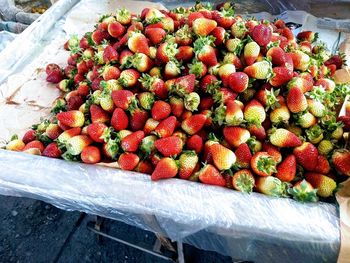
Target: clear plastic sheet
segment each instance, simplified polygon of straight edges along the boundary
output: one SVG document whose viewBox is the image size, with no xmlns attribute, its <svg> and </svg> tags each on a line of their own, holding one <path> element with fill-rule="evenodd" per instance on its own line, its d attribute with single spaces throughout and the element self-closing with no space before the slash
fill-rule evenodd
<svg viewBox="0 0 350 263">
<path fill-rule="evenodd" d="M 289 199 L 272 198 L 255 193 L 248 195 L 226 189 L 175 179 L 154 182 L 146 175 L 98 166 L 88 165 L 0 150 L 0 194 L 29 197 L 45 201 L 65 210 L 77 210 L 118 220 L 149 230 L 161 233 L 175 240 L 180 240 L 206 250 L 212 250 L 239 260 L 249 260 L 257 262 L 336 262 L 340 245 L 339 215 L 335 204 L 320 203 L 312 204 L 301 204 Z M 69 35 L 75 32 L 80 34 L 90 29 L 92 24 L 98 16 L 106 12 L 106 7 L 119 1 L 100 1 L 98 7 L 92 8 L 96 1 L 84 0 L 77 4 L 77 0 L 60 0 L 0 54 L 0 89 L 0 104 L 14 84 L 20 86 L 34 79 L 40 81 L 35 85 L 42 85 L 43 73 L 33 74 L 50 59 L 55 62 L 59 58 L 63 65 L 65 58 L 59 47 Z M 33 123 L 37 108 L 43 107 L 44 101 L 40 102 L 40 97 L 34 105 L 27 105 L 33 115 Z M 148 3 L 127 1 L 122 4 L 134 6 L 138 11 Z M 164 6 L 171 8 L 179 3 L 173 1 L 163 1 Z M 85 26 L 81 26 L 76 22 L 80 19 L 85 21 Z M 27 101 L 19 96 L 17 103 L 23 103 Z M 0 106 L 0 116 L 6 114 Z M 0 120 L 0 130 L 6 125 Z M 270 11 L 258 9 L 250 12 Z M 25 40 L 26 46 L 21 48 Z"/>
</svg>

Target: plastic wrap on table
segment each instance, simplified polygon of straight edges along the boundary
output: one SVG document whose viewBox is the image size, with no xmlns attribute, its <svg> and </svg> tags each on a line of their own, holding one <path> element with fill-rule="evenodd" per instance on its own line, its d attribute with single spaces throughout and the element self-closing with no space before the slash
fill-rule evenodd
<svg viewBox="0 0 350 263">
<path fill-rule="evenodd" d="M 78 210 L 115 219 L 153 231 L 160 232 L 174 240 L 182 240 L 203 249 L 213 250 L 235 258 L 260 262 L 282 262 L 336 262 L 339 246 L 339 220 L 335 205 L 324 203 L 301 204 L 292 200 L 269 197 L 257 193 L 243 194 L 232 190 L 175 179 L 153 182 L 146 175 L 93 165 L 88 165 L 0 150 L 0 194 L 11 194 L 11 189 L 15 189 L 20 195 L 46 201 L 66 210 Z"/>
<path fill-rule="evenodd" d="M 248 195 L 226 189 L 175 179 L 166 180 L 155 183 L 150 180 L 149 176 L 110 168 L 75 163 L 0 150 L 0 194 L 29 197 L 45 201 L 63 209 L 83 211 L 122 221 L 145 229 L 164 234 L 174 240 L 181 240 L 203 249 L 216 251 L 236 259 L 262 262 L 336 262 L 340 245 L 339 217 L 336 205 L 327 203 L 301 204 L 289 199 L 272 198 L 255 193 Z M 63 66 L 68 55 L 62 48 L 64 41 L 73 33 L 80 35 L 92 29 L 97 17 L 123 5 L 135 12 L 140 12 L 150 2 L 81 0 L 60 0 L 0 54 L 0 122 L 0 139 L 10 138 L 10 133 L 21 133 L 47 114 L 48 107 L 58 91 L 53 85 L 45 83 L 44 66 L 51 61 Z M 285 18 L 303 24 L 302 29 L 317 28 L 316 18 L 304 12 L 295 11 L 281 14 Z M 325 35 L 327 40 L 332 41 L 335 33 L 330 30 L 323 30 L 321 36 Z M 13 112 L 3 106 L 9 97 L 13 100 Z M 179 4 L 175 1 L 162 1 L 168 9 Z M 273 11 L 267 7 L 266 11 L 258 8 L 248 12 Z M 25 87 L 29 92 L 17 92 Z M 262 2 L 256 1 L 255 8 Z M 5 127 L 9 130 L 2 134 Z M 261 16 L 270 16 L 267 12 Z M 162 6 L 158 3 L 152 4 L 156 6 Z M 19 116 L 15 117 L 11 113 L 15 113 Z"/>
</svg>

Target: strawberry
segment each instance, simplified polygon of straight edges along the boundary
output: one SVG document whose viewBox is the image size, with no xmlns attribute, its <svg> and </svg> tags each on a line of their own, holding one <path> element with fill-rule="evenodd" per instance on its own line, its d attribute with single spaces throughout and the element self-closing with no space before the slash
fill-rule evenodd
<svg viewBox="0 0 350 263">
<path fill-rule="evenodd" d="M 220 186 L 224 186 L 226 185 L 226 181 L 225 179 L 214 166 L 210 164 L 206 164 L 198 173 L 198 177 L 201 182 L 205 184 L 215 185 Z"/>
<path fill-rule="evenodd" d="M 289 54 L 291 55 L 293 62 L 293 67 L 298 70 L 305 71 L 307 70 L 310 62 L 310 57 L 305 53 L 299 50 L 297 50 L 292 53 Z"/>
<path fill-rule="evenodd" d="M 188 94 L 194 91 L 195 85 L 195 81 L 196 79 L 194 74 L 191 74 L 176 78 L 175 83 L 175 91 L 181 95 L 186 94 Z"/>
<path fill-rule="evenodd" d="M 336 86 L 334 81 L 330 79 L 326 78 L 320 78 L 316 81 L 315 86 L 319 86 L 323 87 L 326 91 L 330 93 L 334 91 L 335 87 Z"/>
<path fill-rule="evenodd" d="M 176 78 L 179 74 L 180 76 L 181 70 L 181 62 L 179 62 L 174 59 L 170 61 L 165 64 L 163 77 L 166 79 L 171 79 Z"/>
<path fill-rule="evenodd" d="M 321 155 L 318 155 L 317 163 L 315 168 L 314 171 L 314 172 L 323 174 L 327 174 L 329 173 L 331 168 L 328 160 L 325 156 Z"/>
<path fill-rule="evenodd" d="M 303 180 L 295 183 L 293 187 L 288 189 L 288 192 L 293 198 L 294 199 L 301 202 L 317 202 L 318 200 L 316 193 L 317 193 L 317 189 L 314 189 L 310 183 L 305 180 Z"/>
<path fill-rule="evenodd" d="M 257 100 L 253 99 L 245 106 L 244 111 L 244 119 L 249 123 L 251 123 L 259 125 L 265 120 L 266 116 L 265 110 L 262 104 Z"/>
<path fill-rule="evenodd" d="M 113 22 L 108 24 L 108 32 L 112 37 L 117 38 L 121 37 L 125 32 L 125 27 L 120 23 L 116 21 Z"/>
<path fill-rule="evenodd" d="M 118 163 L 121 169 L 130 171 L 134 170 L 137 166 L 140 160 L 139 156 L 133 153 L 131 153 L 125 152 L 120 155 L 118 159 Z"/>
<path fill-rule="evenodd" d="M 244 91 L 248 88 L 249 82 L 249 78 L 247 74 L 243 72 L 236 72 L 229 75 L 228 84 L 231 89 L 235 92 L 239 93 Z"/>
<path fill-rule="evenodd" d="M 120 71 L 117 67 L 113 66 L 105 66 L 103 69 L 102 75 L 103 79 L 107 81 L 113 79 L 118 79 L 120 75 Z"/>
<path fill-rule="evenodd" d="M 244 48 L 244 59 L 246 63 L 248 66 L 253 64 L 256 60 L 257 59 L 260 52 L 260 47 L 256 42 L 252 41 L 248 43 L 247 43 Z"/>
<path fill-rule="evenodd" d="M 181 123 L 181 127 L 187 134 L 192 135 L 196 133 L 202 129 L 205 123 L 207 118 L 204 115 L 200 114 L 196 114 L 186 119 Z"/>
<path fill-rule="evenodd" d="M 145 124 L 149 117 L 149 116 L 148 112 L 144 110 L 137 107 L 138 108 L 132 108 L 134 109 L 130 110 L 130 116 L 129 121 L 130 127 L 132 131 L 142 130 L 144 128 Z"/>
<path fill-rule="evenodd" d="M 120 74 L 120 76 L 118 80 L 121 85 L 127 88 L 134 87 L 138 82 L 139 77 L 140 79 L 140 74 L 137 70 L 133 69 L 125 69 L 127 70 L 123 70 Z"/>
<path fill-rule="evenodd" d="M 264 142 L 262 146 L 262 150 L 268 153 L 275 161 L 278 165 L 282 160 L 282 154 L 281 154 L 279 149 L 275 146 L 270 143 L 266 142 Z"/>
<path fill-rule="evenodd" d="M 137 131 L 128 135 L 121 140 L 121 147 L 124 151 L 129 152 L 135 152 L 137 151 L 142 140 L 145 136 L 145 133 L 142 131 Z"/>
<path fill-rule="evenodd" d="M 84 163 L 93 164 L 100 162 L 101 158 L 101 155 L 100 150 L 98 147 L 94 146 L 86 146 L 81 153 L 81 158 Z"/>
<path fill-rule="evenodd" d="M 314 170 L 317 164 L 318 157 L 318 153 L 317 149 L 312 143 L 308 142 L 304 142 L 301 146 L 294 148 L 293 153 L 295 156 L 297 161 L 301 166 L 307 170 L 312 171 Z"/>
<path fill-rule="evenodd" d="M 37 149 L 41 152 L 43 152 L 45 147 L 41 141 L 35 140 L 33 141 L 32 141 L 26 144 L 22 151 L 25 151 L 29 149 L 33 149 L 33 148 Z"/>
<path fill-rule="evenodd" d="M 67 152 L 64 154 L 69 154 L 75 156 L 75 155 L 79 155 L 85 147 L 89 146 L 92 142 L 92 141 L 88 136 L 84 135 L 77 135 L 67 140 L 66 144 Z"/>
<path fill-rule="evenodd" d="M 188 65 L 189 69 L 189 73 L 192 74 L 193 74 L 199 79 L 206 75 L 207 71 L 207 67 L 203 62 L 199 61 L 195 61 L 193 64 L 190 64 Z"/>
<path fill-rule="evenodd" d="M 237 171 L 232 177 L 232 185 L 235 190 L 246 193 L 251 193 L 255 184 L 255 180 L 254 177 L 250 171 L 251 170 L 245 169 L 244 169 Z"/>
<path fill-rule="evenodd" d="M 179 177 L 183 179 L 188 179 L 194 172 L 199 160 L 197 154 L 193 151 L 185 151 L 180 155 L 179 160 Z"/>
<path fill-rule="evenodd" d="M 142 53 L 137 53 L 133 55 L 131 59 L 131 63 L 135 69 L 136 68 L 140 73 L 147 72 L 153 67 L 153 62 L 150 57 Z"/>
<path fill-rule="evenodd" d="M 272 72 L 272 70 L 271 63 L 267 61 L 258 61 L 260 62 L 256 62 L 253 64 L 244 68 L 244 71 L 249 77 L 262 80 L 267 79 L 271 76 Z"/>
<path fill-rule="evenodd" d="M 331 196 L 336 187 L 336 182 L 331 178 L 325 175 L 317 173 L 310 172 L 306 173 L 305 172 L 305 177 L 308 182 L 315 188 L 317 188 L 317 195 L 318 195 L 325 198 Z"/>
<path fill-rule="evenodd" d="M 210 45 L 212 45 L 214 40 L 210 37 L 202 37 L 204 38 L 199 38 L 195 41 L 194 46 L 194 51 L 198 60 L 204 63 L 205 65 L 210 66 L 215 66 L 218 62 L 215 49 Z"/>
<path fill-rule="evenodd" d="M 194 152 L 198 154 L 202 151 L 203 147 L 203 138 L 196 134 L 188 138 L 186 142 L 186 148 L 189 150 L 191 150 L 196 151 Z"/>
<path fill-rule="evenodd" d="M 272 64 L 275 66 L 285 66 L 285 64 L 287 61 L 286 54 L 284 50 L 278 46 L 276 47 L 272 47 L 267 51 L 266 56 L 267 58 L 271 59 Z"/>
<path fill-rule="evenodd" d="M 243 143 L 239 145 L 235 151 L 236 159 L 237 159 L 236 164 L 239 168 L 248 168 L 250 167 L 250 163 L 252 156 L 250 149 L 247 143 Z"/>
<path fill-rule="evenodd" d="M 300 41 L 307 41 L 311 43 L 316 41 L 318 37 L 318 33 L 317 33 L 310 31 L 302 31 L 297 34 L 297 39 Z"/>
<path fill-rule="evenodd" d="M 230 63 L 226 63 L 226 64 L 221 65 L 218 70 L 218 74 L 221 80 L 224 87 L 225 87 L 229 86 L 230 76 L 231 74 L 236 72 L 236 68 L 235 68 L 234 64 Z"/>
<path fill-rule="evenodd" d="M 175 56 L 175 58 L 179 61 L 187 62 L 191 60 L 194 56 L 194 51 L 193 47 L 189 46 L 180 46 L 178 49 L 178 51 Z"/>
<path fill-rule="evenodd" d="M 210 152 L 212 156 L 215 166 L 220 170 L 226 170 L 231 168 L 232 166 L 236 161 L 236 157 L 234 153 L 229 149 L 218 143 L 216 143 L 211 146 L 210 147 Z"/>
<path fill-rule="evenodd" d="M 153 93 L 158 97 L 162 99 L 166 99 L 168 95 L 168 90 L 163 80 L 156 76 L 151 76 L 147 74 L 143 74 L 141 78 L 140 77 L 140 81 L 143 87 L 147 90 Z"/>
<path fill-rule="evenodd" d="M 150 134 L 151 132 L 155 130 L 155 129 L 159 123 L 159 122 L 151 118 L 149 118 L 145 123 L 143 130 L 144 131 L 146 135 Z"/>
<path fill-rule="evenodd" d="M 269 81 L 269 82 L 273 87 L 277 87 L 283 85 L 291 80 L 293 76 L 292 71 L 291 71 L 286 67 L 276 67 L 272 68 L 273 73 L 272 77 Z"/>
<path fill-rule="evenodd" d="M 158 138 L 154 135 L 150 135 L 143 138 L 139 147 L 142 152 L 146 154 L 146 156 L 148 156 L 154 152 L 155 152 L 156 148 L 155 149 L 154 143 L 157 139 Z"/>
<path fill-rule="evenodd" d="M 155 146 L 160 153 L 166 157 L 173 156 L 180 154 L 182 150 L 183 144 L 180 138 L 175 136 L 169 136 L 171 137 L 162 138 L 155 141 Z"/>
<path fill-rule="evenodd" d="M 333 64 L 337 67 L 335 68 L 338 69 L 342 68 L 342 67 L 345 63 L 344 56 L 341 54 L 338 54 L 331 56 L 329 59 L 324 62 L 324 65 L 328 66 Z"/>
<path fill-rule="evenodd" d="M 243 143 L 246 143 L 249 138 L 250 138 L 250 133 L 247 129 L 239 127 L 224 127 L 223 130 L 223 134 L 226 141 L 233 147 L 237 147 Z"/>
<path fill-rule="evenodd" d="M 216 109 L 215 116 L 218 121 L 218 123 L 220 126 L 223 122 L 224 119 L 226 123 L 228 126 L 236 126 L 242 123 L 244 117 L 243 112 L 241 106 L 239 102 L 235 100 L 229 100 L 227 103 L 225 112 L 223 117 L 219 116 L 221 115 L 221 107 L 225 106 L 221 106 Z"/>
<path fill-rule="evenodd" d="M 117 107 L 122 109 L 123 110 L 127 110 L 132 103 L 134 103 L 135 97 L 133 93 L 131 91 L 127 90 L 114 90 L 111 95 L 114 103 L 116 106 Z"/>
<path fill-rule="evenodd" d="M 152 115 L 152 118 L 158 121 L 160 121 L 166 118 L 170 115 L 171 111 L 171 107 L 167 102 L 159 100 L 154 103 L 151 111 Z"/>
<path fill-rule="evenodd" d="M 287 97 L 287 105 L 290 111 L 294 113 L 298 113 L 306 110 L 307 106 L 308 106 L 306 97 L 300 89 L 296 87 L 292 87 L 289 91 Z"/>
<path fill-rule="evenodd" d="M 176 117 L 180 117 L 182 114 L 184 110 L 184 102 L 182 98 L 174 96 L 171 96 L 169 100 L 169 102 L 171 109 L 171 113 Z"/>
<path fill-rule="evenodd" d="M 22 138 L 22 141 L 26 144 L 30 142 L 35 140 L 36 138 L 36 131 L 32 129 L 31 129 L 27 131 Z"/>
<path fill-rule="evenodd" d="M 157 136 L 162 138 L 171 136 L 173 133 L 176 127 L 177 121 L 175 116 L 171 116 L 166 118 L 159 123 L 154 130 L 154 132 Z"/>
<path fill-rule="evenodd" d="M 137 95 L 140 103 L 140 105 L 143 109 L 147 110 L 151 110 L 152 107 L 154 103 L 155 99 L 155 95 L 153 93 L 149 92 L 143 92 Z"/>
<path fill-rule="evenodd" d="M 156 56 L 156 60 L 162 63 L 166 63 L 174 59 L 177 53 L 178 53 L 177 44 L 175 44 L 170 42 L 167 42 L 160 44 L 158 48 L 157 49 Z"/>
<path fill-rule="evenodd" d="M 215 28 L 211 31 L 210 36 L 211 34 L 214 38 L 215 36 L 215 40 L 214 42 L 215 46 L 219 46 L 223 44 L 225 40 L 226 32 L 224 28 L 219 26 Z"/>
<path fill-rule="evenodd" d="M 305 112 L 300 115 L 299 115 L 297 119 L 297 123 L 300 127 L 305 128 L 309 128 L 315 125 L 316 125 L 317 121 L 317 117 L 316 119 L 310 112 Z"/>
<path fill-rule="evenodd" d="M 311 91 L 313 88 L 313 82 L 303 78 L 297 77 L 296 77 L 289 81 L 288 86 L 289 90 L 290 89 L 294 87 L 296 87 L 298 88 L 304 93 Z"/>
<path fill-rule="evenodd" d="M 192 32 L 188 25 L 184 25 L 184 26 L 178 29 L 175 33 L 175 41 L 178 45 L 183 46 L 188 46 L 192 44 Z"/>
<path fill-rule="evenodd" d="M 192 12 L 188 15 L 188 19 L 187 22 L 190 27 L 192 27 L 193 21 L 199 18 L 204 18 L 204 15 L 202 13 L 195 11 L 196 12 Z"/>
<path fill-rule="evenodd" d="M 257 152 L 252 156 L 250 164 L 252 169 L 254 173 L 260 176 L 269 176 L 276 172 L 277 172 L 276 167 L 276 163 L 274 159 L 266 152 Z"/>
<path fill-rule="evenodd" d="M 60 157 L 62 153 L 60 149 L 59 148 L 58 144 L 55 142 L 51 142 L 53 143 L 48 144 L 44 150 L 43 149 L 42 155 L 47 157 L 54 158 L 58 158 Z"/>
<path fill-rule="evenodd" d="M 296 159 L 294 155 L 292 154 L 288 156 L 278 165 L 277 170 L 277 172 L 276 177 L 282 181 L 283 182 L 289 182 L 293 180 L 294 180 L 296 173 Z"/>
<path fill-rule="evenodd" d="M 320 155 L 324 155 L 325 156 L 329 154 L 333 149 L 334 148 L 333 143 L 329 140 L 322 140 L 318 145 L 318 151 Z"/>
<path fill-rule="evenodd" d="M 302 145 L 302 141 L 293 133 L 283 128 L 279 128 L 274 131 L 271 134 L 269 138 L 270 142 L 274 145 L 278 147 L 297 147 L 301 145 Z"/>
<path fill-rule="evenodd" d="M 150 55 L 149 47 L 147 39 L 142 33 L 136 32 L 132 32 L 128 39 L 127 45 L 130 50 L 135 53 L 142 53 L 148 56 Z"/>
<path fill-rule="evenodd" d="M 87 133 L 89 136 L 93 141 L 101 143 L 104 142 L 103 136 L 108 128 L 104 123 L 91 123 L 87 128 Z"/>
<path fill-rule="evenodd" d="M 145 32 L 146 38 L 147 36 L 153 45 L 157 45 L 161 43 L 164 39 L 166 36 L 166 32 L 164 29 L 160 28 L 152 28 L 146 27 Z"/>
<path fill-rule="evenodd" d="M 247 29 L 244 22 L 240 20 L 235 20 L 237 21 L 233 23 L 231 27 L 231 32 L 234 37 L 242 39 L 246 34 L 248 30 Z"/>
<path fill-rule="evenodd" d="M 312 99 L 308 99 L 307 101 L 310 113 L 314 115 L 316 117 L 323 117 L 325 113 L 326 109 L 325 105 L 321 102 L 317 100 Z"/>
<path fill-rule="evenodd" d="M 262 126 L 261 126 L 254 124 L 249 124 L 247 128 L 250 133 L 252 137 L 254 137 L 258 140 L 262 141 L 266 139 L 267 135 L 266 134 L 265 128 Z"/>
<path fill-rule="evenodd" d="M 334 151 L 332 155 L 332 161 L 334 166 L 338 173 L 342 174 L 343 175 L 350 176 L 350 152 L 347 150 L 343 149 L 339 149 L 339 150 Z"/>
<path fill-rule="evenodd" d="M 91 105 L 90 107 L 90 111 L 91 119 L 92 123 L 99 122 L 103 123 L 108 122 L 110 118 L 108 113 L 101 108 L 100 106 L 96 105 Z"/>
<path fill-rule="evenodd" d="M 255 184 L 256 188 L 257 191 L 266 195 L 279 197 L 283 195 L 285 191 L 285 187 L 283 183 L 277 178 L 272 176 L 269 176 L 265 177 L 260 177 L 256 178 Z"/>
<path fill-rule="evenodd" d="M 209 35 L 214 29 L 217 25 L 217 22 L 213 20 L 205 18 L 196 18 L 192 23 L 192 29 L 195 34 L 202 37 L 205 36 Z"/>
<path fill-rule="evenodd" d="M 176 161 L 171 158 L 167 157 L 163 158 L 157 163 L 157 164 L 151 176 L 151 179 L 154 181 L 158 181 L 156 180 L 171 178 L 176 176 L 178 172 L 178 168 L 176 162 Z"/>
<path fill-rule="evenodd" d="M 134 170 L 137 172 L 151 175 L 152 174 L 154 170 L 153 166 L 150 161 L 145 160 L 141 160 L 138 164 Z"/>
<path fill-rule="evenodd" d="M 57 114 L 57 120 L 61 122 L 62 124 L 73 128 L 76 127 L 81 127 L 83 126 L 85 121 L 84 114 L 81 112 L 77 110 L 73 110 L 71 111 L 65 112 L 61 112 Z"/>
<path fill-rule="evenodd" d="M 252 36 L 253 40 L 257 42 L 260 46 L 265 46 L 271 41 L 272 33 L 270 27 L 263 24 L 258 24 L 260 25 L 255 26 L 252 32 Z"/>
<path fill-rule="evenodd" d="M 80 134 L 81 132 L 81 128 L 77 127 L 78 128 L 72 128 L 63 132 L 64 133 L 61 133 L 57 139 L 58 142 L 63 144 L 65 143 L 71 138 L 75 136 Z"/>
</svg>

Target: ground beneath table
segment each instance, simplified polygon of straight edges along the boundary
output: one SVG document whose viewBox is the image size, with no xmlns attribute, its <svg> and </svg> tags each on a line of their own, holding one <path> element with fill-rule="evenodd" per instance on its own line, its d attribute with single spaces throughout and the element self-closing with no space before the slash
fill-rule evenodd
<svg viewBox="0 0 350 263">
<path fill-rule="evenodd" d="M 49 204 L 32 199 L 0 196 L 0 218 L 1 222 L 0 229 L 0 262 L 24 262 L 28 263 L 53 262 L 67 263 L 72 262 L 93 262 L 158 263 L 169 262 L 129 247 L 115 242 L 111 240 L 104 239 L 99 243 L 95 234 L 88 230 L 86 226 L 88 222 L 92 220 L 92 216 L 88 216 L 83 217 L 81 213 L 77 212 L 68 212 L 57 208 Z M 152 245 L 155 239 L 152 233 L 118 222 L 107 220 L 104 225 L 108 232 L 115 233 L 121 238 L 125 238 Z M 184 249 L 187 261 L 193 263 L 210 262 L 221 263 L 232 262 L 229 257 L 224 257 L 216 253 L 199 250 L 191 246 L 186 245 Z"/>
</svg>

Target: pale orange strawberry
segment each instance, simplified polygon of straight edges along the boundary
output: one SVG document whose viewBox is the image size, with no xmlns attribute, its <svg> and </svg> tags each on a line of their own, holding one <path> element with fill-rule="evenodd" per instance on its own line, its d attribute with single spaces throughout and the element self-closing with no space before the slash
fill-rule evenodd
<svg viewBox="0 0 350 263">
<path fill-rule="evenodd" d="M 336 182 L 331 178 L 325 175 L 317 173 L 311 172 L 307 172 L 309 173 L 305 173 L 305 177 L 308 182 L 315 188 L 317 189 L 317 195 L 318 195 L 325 198 L 331 196 L 336 187 Z"/>
<path fill-rule="evenodd" d="M 81 112 L 77 110 L 73 110 L 71 111 L 58 113 L 56 117 L 58 118 L 56 119 L 62 123 L 62 124 L 73 128 L 76 127 L 81 127 L 84 125 L 85 119 L 84 114 Z"/>
<path fill-rule="evenodd" d="M 210 152 L 213 159 L 213 161 L 216 167 L 220 170 L 227 170 L 231 168 L 236 161 L 236 157 L 234 153 L 229 149 L 219 143 L 214 143 L 214 144 L 210 146 Z"/>
<path fill-rule="evenodd" d="M 224 127 L 223 132 L 224 137 L 227 142 L 233 147 L 237 147 L 243 143 L 246 143 L 247 141 L 250 137 L 250 133 L 247 129 L 240 127 Z"/>
<path fill-rule="evenodd" d="M 244 109 L 244 119 L 249 123 L 260 125 L 261 125 L 261 123 L 265 121 L 266 117 L 266 114 L 265 109 L 261 103 L 257 100 L 253 99 L 247 104 L 246 105 Z"/>
<path fill-rule="evenodd" d="M 270 77 L 272 74 L 272 70 L 271 63 L 267 61 L 264 60 L 264 61 L 255 62 L 255 63 L 251 65 L 244 68 L 244 71 L 249 77 L 262 80 L 270 78 Z"/>
<path fill-rule="evenodd" d="M 253 64 L 256 60 L 260 52 L 260 47 L 255 41 L 251 41 L 246 44 L 244 48 L 244 59 L 246 63 L 248 66 Z"/>
<path fill-rule="evenodd" d="M 192 23 L 192 29 L 195 34 L 199 36 L 205 36 L 209 35 L 212 30 L 217 26 L 217 22 L 213 20 L 205 18 L 196 18 Z"/>
<path fill-rule="evenodd" d="M 193 151 L 185 151 L 180 155 L 179 160 L 179 177 L 183 179 L 188 179 L 194 172 L 199 160 L 198 155 Z"/>
<path fill-rule="evenodd" d="M 279 147 L 296 147 L 301 145 L 302 143 L 302 141 L 293 133 L 283 128 L 279 128 L 274 131 L 271 134 L 269 138 L 271 143 L 276 146 Z"/>
</svg>

